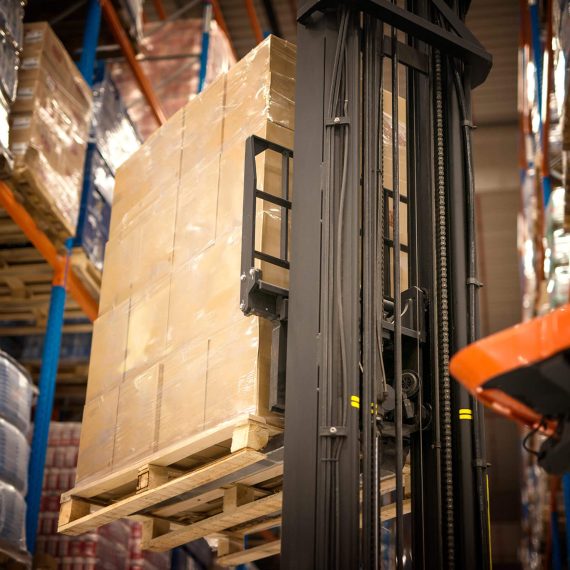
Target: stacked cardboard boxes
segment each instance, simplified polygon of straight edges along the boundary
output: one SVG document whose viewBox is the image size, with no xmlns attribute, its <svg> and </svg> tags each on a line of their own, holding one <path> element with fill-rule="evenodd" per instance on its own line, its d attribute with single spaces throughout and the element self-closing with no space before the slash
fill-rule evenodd
<svg viewBox="0 0 570 570">
<path fill-rule="evenodd" d="M 89 132 L 92 102 L 91 92 L 64 47 L 47 23 L 24 24 L 24 48 L 20 70 L 16 100 L 12 109 L 10 137 L 10 147 L 16 161 L 15 167 L 17 176 L 24 178 L 35 194 L 36 201 L 31 200 L 39 209 L 43 208 L 51 212 L 70 236 L 74 234 L 78 215 L 86 146 Z"/>
<path fill-rule="evenodd" d="M 245 141 L 254 134 L 292 149 L 294 124 L 295 46 L 271 36 L 168 121 L 118 170 L 102 286 L 99 318 L 95 324 L 78 467 L 78 483 L 86 486 L 108 474 L 142 466 L 181 450 L 195 435 L 222 428 L 251 413 L 275 424 L 282 421 L 268 410 L 271 325 L 267 320 L 244 316 L 240 309 L 240 289 Z M 280 253 L 281 208 L 259 199 L 256 217 L 256 249 L 278 257 Z M 282 156 L 269 151 L 257 157 L 257 188 L 276 195 L 282 195 Z M 265 263 L 259 263 L 265 282 L 288 287 L 288 271 Z M 400 187 L 405 195 L 405 137 L 401 137 Z M 385 158 L 391 151 L 390 106 L 386 108 Z M 405 135 L 405 103 L 401 101 L 400 123 Z M 403 213 L 403 237 L 407 236 L 407 221 Z"/>
<path fill-rule="evenodd" d="M 277 422 L 266 406 L 271 326 L 255 317 L 245 317 L 239 309 L 240 269 L 245 139 L 254 133 L 291 148 L 293 144 L 295 47 L 272 36 L 192 101 L 158 131 L 118 170 L 103 280 L 100 314 L 95 326 L 78 466 L 78 482 L 89 481 L 127 465 L 148 463 L 168 449 L 201 432 L 251 413 Z M 279 244 L 280 210 L 265 202 L 258 215 L 258 247 L 273 254 Z M 263 156 L 258 165 L 259 186 L 270 192 L 281 194 L 281 156 Z M 264 278 L 283 284 L 287 276 L 262 267 Z"/>
<path fill-rule="evenodd" d="M 23 40 L 23 8 L 20 0 L 2 0 L 0 4 L 0 163 L 0 172 L 5 169 L 5 163 L 11 163 L 11 158 L 9 154 L 9 114 L 11 105 L 16 95 L 17 76 Z"/>
</svg>

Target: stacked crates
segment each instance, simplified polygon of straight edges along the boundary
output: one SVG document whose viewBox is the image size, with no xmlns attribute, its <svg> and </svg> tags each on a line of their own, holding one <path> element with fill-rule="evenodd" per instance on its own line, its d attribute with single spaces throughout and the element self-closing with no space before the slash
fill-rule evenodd
<svg viewBox="0 0 570 570">
<path fill-rule="evenodd" d="M 0 158 L 1 162 L 0 171 L 4 170 L 6 166 L 11 167 L 11 156 L 9 150 L 9 116 L 10 108 L 16 97 L 18 70 L 20 62 L 20 56 L 23 44 L 23 9 L 21 0 L 0 0 Z"/>
<path fill-rule="evenodd" d="M 22 367 L 4 353 L 0 351 L 0 508 L 0 541 L 5 548 L 21 551 L 26 551 L 24 527 L 26 506 L 24 498 L 27 490 L 27 475 L 29 455 L 28 435 L 30 430 L 30 420 L 33 391 L 31 380 Z"/>
</svg>

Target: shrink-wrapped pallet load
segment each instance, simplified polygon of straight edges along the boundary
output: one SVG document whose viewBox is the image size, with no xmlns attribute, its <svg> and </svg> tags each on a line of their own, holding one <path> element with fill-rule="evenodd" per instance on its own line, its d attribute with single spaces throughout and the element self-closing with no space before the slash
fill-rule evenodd
<svg viewBox="0 0 570 570">
<path fill-rule="evenodd" d="M 14 156 L 16 177 L 22 184 L 21 189 L 29 207 L 37 212 L 40 221 L 44 222 L 44 229 L 58 238 L 64 238 L 74 234 L 79 210 L 85 153 L 88 138 L 92 104 L 91 92 L 71 58 L 49 25 L 44 22 L 24 24 L 24 48 L 19 72 L 16 99 L 12 109 L 10 133 L 10 148 Z"/>
<path fill-rule="evenodd" d="M 256 317 L 245 317 L 240 309 L 240 277 L 245 141 L 253 133 L 292 149 L 294 122 L 295 46 L 271 36 L 176 114 L 143 145 L 117 172 L 110 234 L 104 266 L 100 313 L 95 325 L 76 484 L 87 484 L 127 467 L 142 466 L 167 455 L 183 447 L 192 438 L 251 414 L 278 425 L 282 421 L 268 410 L 269 357 L 272 325 Z M 259 201 L 257 248 L 274 254 L 279 247 L 280 207 Z M 265 153 L 257 162 L 259 188 L 281 196 L 281 156 Z M 280 285 L 287 285 L 287 274 L 262 265 L 263 278 Z"/>
</svg>

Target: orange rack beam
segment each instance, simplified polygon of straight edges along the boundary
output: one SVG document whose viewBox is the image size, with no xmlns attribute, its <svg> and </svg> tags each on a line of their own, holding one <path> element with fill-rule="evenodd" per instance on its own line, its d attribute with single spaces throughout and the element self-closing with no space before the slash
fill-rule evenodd
<svg viewBox="0 0 570 570">
<path fill-rule="evenodd" d="M 57 250 L 49 238 L 37 226 L 35 222 L 26 209 L 18 202 L 9 186 L 4 182 L 0 181 L 0 206 L 4 208 L 13 220 L 20 228 L 29 240 L 54 270 L 55 275 L 61 275 L 66 269 L 66 258 L 58 254 Z M 67 274 L 67 288 L 88 318 L 92 321 L 96 319 L 98 312 L 98 303 L 88 292 L 72 271 Z"/>
<path fill-rule="evenodd" d="M 113 6 L 110 0 L 100 0 L 101 7 L 108 24 L 126 59 L 153 114 L 159 125 L 163 125 L 166 121 L 166 116 L 162 108 L 159 100 L 150 82 L 144 72 L 139 62 L 136 58 L 136 54 Z"/>
</svg>

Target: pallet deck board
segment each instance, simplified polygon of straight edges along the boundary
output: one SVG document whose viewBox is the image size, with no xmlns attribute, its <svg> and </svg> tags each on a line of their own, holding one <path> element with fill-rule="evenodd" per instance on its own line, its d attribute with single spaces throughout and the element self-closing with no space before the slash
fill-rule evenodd
<svg viewBox="0 0 570 570">
<path fill-rule="evenodd" d="M 277 539 L 258 546 L 225 555 L 217 559 L 217 564 L 223 566 L 235 566 L 248 563 L 279 554 L 281 550 L 281 540 Z"/>
<path fill-rule="evenodd" d="M 185 439 L 149 456 L 146 460 L 135 462 L 116 471 L 93 480 L 79 483 L 70 491 L 62 495 L 62 501 L 73 495 L 87 499 L 98 496 L 103 496 L 123 487 L 136 482 L 139 469 L 147 464 L 162 466 L 174 465 L 199 455 L 206 450 L 217 449 L 217 456 L 209 457 L 209 461 L 228 454 L 230 450 L 233 433 L 236 426 L 251 422 L 267 425 L 270 434 L 281 433 L 281 429 L 267 424 L 259 417 L 249 414 L 245 414 L 221 425 L 203 431 L 190 438 Z"/>
<path fill-rule="evenodd" d="M 149 550 L 161 552 L 202 537 L 214 534 L 245 522 L 281 511 L 282 505 L 282 491 L 240 506 L 229 512 L 223 512 L 200 521 L 168 532 L 163 535 L 151 539 L 148 545 Z"/>
</svg>

